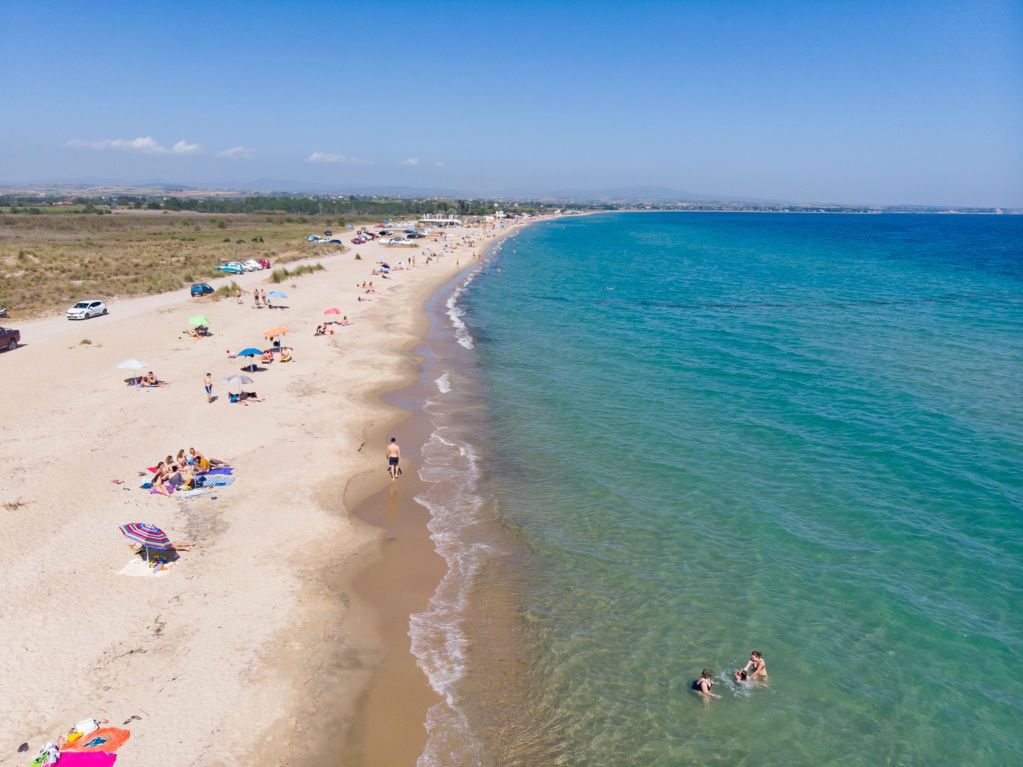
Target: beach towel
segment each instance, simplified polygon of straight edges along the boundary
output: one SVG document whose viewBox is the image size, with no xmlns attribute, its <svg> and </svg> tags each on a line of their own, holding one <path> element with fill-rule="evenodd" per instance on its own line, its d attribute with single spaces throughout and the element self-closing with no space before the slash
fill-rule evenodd
<svg viewBox="0 0 1023 767">
<path fill-rule="evenodd" d="M 168 483 L 165 483 L 164 487 L 168 490 L 169 494 L 173 494 L 176 490 L 175 486 Z M 154 488 L 150 490 L 150 494 L 155 495 L 162 495 L 164 494 Z"/>
<path fill-rule="evenodd" d="M 98 751 L 91 752 L 65 751 L 61 753 L 58 763 L 62 767 L 110 767 L 116 762 L 117 754 Z"/>
<path fill-rule="evenodd" d="M 235 478 L 233 476 L 221 475 L 207 475 L 204 484 L 204 488 L 224 487 L 232 484 Z"/>
<path fill-rule="evenodd" d="M 177 491 L 176 496 L 182 498 L 190 498 L 202 495 L 210 491 L 210 487 L 202 487 L 191 490 Z"/>
<path fill-rule="evenodd" d="M 114 727 L 103 727 L 77 740 L 74 744 L 65 747 L 60 761 L 62 764 L 68 752 L 84 752 L 95 753 L 100 752 L 113 753 L 130 738 L 130 730 Z"/>
<path fill-rule="evenodd" d="M 218 467 L 211 469 L 205 473 L 208 475 L 233 475 L 233 467 L 225 467 Z"/>
</svg>

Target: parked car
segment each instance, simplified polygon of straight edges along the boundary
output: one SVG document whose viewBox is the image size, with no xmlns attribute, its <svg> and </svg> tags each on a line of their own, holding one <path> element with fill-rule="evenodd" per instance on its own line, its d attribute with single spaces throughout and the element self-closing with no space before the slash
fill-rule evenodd
<svg viewBox="0 0 1023 767">
<path fill-rule="evenodd" d="M 0 348 L 9 351 L 17 348 L 20 342 L 20 331 L 13 329 L 0 327 Z"/>
<path fill-rule="evenodd" d="M 426 235 L 420 232 L 413 231 L 407 234 L 408 239 L 414 239 L 425 238 Z"/>
<path fill-rule="evenodd" d="M 217 267 L 218 270 L 226 273 L 237 274 L 242 274 L 245 270 L 241 263 L 237 261 L 233 261 L 231 262 L 227 262 L 222 264 Z"/>
<path fill-rule="evenodd" d="M 204 283 L 196 283 L 191 286 L 191 294 L 192 298 L 212 294 L 215 292 L 211 285 Z"/>
<path fill-rule="evenodd" d="M 393 232 L 389 230 L 385 229 L 383 229 L 378 232 L 377 231 L 377 235 L 383 237 L 383 236 L 387 236 L 393 234 Z"/>
<path fill-rule="evenodd" d="M 8 313 L 8 309 L 5 307 L 0 307 L 0 318 L 5 318 L 9 316 Z"/>
<path fill-rule="evenodd" d="M 257 271 L 263 269 L 262 265 L 258 261 L 253 259 L 249 259 L 242 264 L 246 271 Z"/>
<path fill-rule="evenodd" d="M 269 259 L 259 259 L 260 266 L 264 269 L 268 269 L 271 267 L 271 263 Z"/>
<path fill-rule="evenodd" d="M 367 241 L 364 237 L 358 236 L 351 240 L 352 244 L 358 245 L 363 244 Z"/>
<path fill-rule="evenodd" d="M 406 243 L 408 241 L 402 237 L 395 237 L 388 240 L 388 244 L 394 245 L 398 244 L 398 245 Z"/>
<path fill-rule="evenodd" d="M 343 244 L 341 239 L 339 238 L 333 238 L 329 240 L 328 239 L 328 243 L 333 244 Z"/>
<path fill-rule="evenodd" d="M 78 302 L 67 311 L 66 315 L 68 319 L 75 320 L 79 320 L 99 316 L 106 315 L 108 311 L 104 303 L 98 300 L 87 300 Z"/>
</svg>

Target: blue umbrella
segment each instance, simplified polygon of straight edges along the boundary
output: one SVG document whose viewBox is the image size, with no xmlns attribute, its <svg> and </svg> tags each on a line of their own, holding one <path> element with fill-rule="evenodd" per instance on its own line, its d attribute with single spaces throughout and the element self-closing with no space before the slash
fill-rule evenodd
<svg viewBox="0 0 1023 767">
<path fill-rule="evenodd" d="M 237 353 L 237 356 L 241 356 L 248 357 L 262 355 L 263 351 L 260 349 L 249 347 Z"/>
<path fill-rule="evenodd" d="M 272 291 L 266 295 L 270 297 L 279 298 L 285 298 L 289 297 L 283 292 L 279 291 Z"/>
</svg>

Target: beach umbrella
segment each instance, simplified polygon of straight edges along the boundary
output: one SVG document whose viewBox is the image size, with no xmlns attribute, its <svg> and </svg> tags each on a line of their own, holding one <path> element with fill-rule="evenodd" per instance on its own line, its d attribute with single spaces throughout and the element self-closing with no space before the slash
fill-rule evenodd
<svg viewBox="0 0 1023 767">
<path fill-rule="evenodd" d="M 287 294 L 281 291 L 272 291 L 266 295 L 270 297 L 277 298 L 288 298 Z"/>
<path fill-rule="evenodd" d="M 390 265 L 385 262 L 381 262 L 381 266 L 384 268 L 389 269 L 391 268 Z"/>
<path fill-rule="evenodd" d="M 241 356 L 246 357 L 262 355 L 263 351 L 261 349 L 250 347 L 238 352 L 236 356 Z"/>
<path fill-rule="evenodd" d="M 278 336 L 284 335 L 288 333 L 288 327 L 278 327 L 266 331 L 263 337 L 269 339 Z"/>
<path fill-rule="evenodd" d="M 241 385 L 251 384 L 255 382 L 253 379 L 247 376 L 241 375 L 231 375 L 223 380 L 230 385 L 236 384 Z"/>
<path fill-rule="evenodd" d="M 210 323 L 208 319 L 205 315 L 197 315 L 188 319 L 189 324 L 195 327 L 202 326 L 208 326 Z"/>
<path fill-rule="evenodd" d="M 164 550 L 174 547 L 168 536 L 159 528 L 151 524 L 140 522 L 133 522 L 120 526 L 119 529 L 126 538 L 140 545 L 145 549 L 147 564 L 149 560 L 149 549 Z"/>
<path fill-rule="evenodd" d="M 116 367 L 120 369 L 126 369 L 137 370 L 149 367 L 146 362 L 133 358 L 120 362 Z"/>
<path fill-rule="evenodd" d="M 335 307 L 327 309 L 322 313 L 325 315 L 337 315 L 341 313 L 340 309 Z"/>
</svg>

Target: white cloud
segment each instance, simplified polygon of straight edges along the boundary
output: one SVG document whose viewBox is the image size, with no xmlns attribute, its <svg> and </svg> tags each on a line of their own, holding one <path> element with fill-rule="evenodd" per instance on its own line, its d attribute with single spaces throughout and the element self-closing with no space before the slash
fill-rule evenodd
<svg viewBox="0 0 1023 767">
<path fill-rule="evenodd" d="M 413 157 L 403 160 L 401 163 L 402 165 L 415 166 L 419 165 L 420 161 L 418 157 Z"/>
<path fill-rule="evenodd" d="M 202 147 L 197 144 L 189 144 L 183 139 L 174 144 L 170 151 L 175 154 L 195 154 L 201 152 Z"/>
<path fill-rule="evenodd" d="M 183 139 L 178 141 L 169 150 L 150 136 L 131 139 L 108 139 L 96 141 L 88 141 L 80 139 L 72 139 L 64 143 L 65 148 L 96 150 L 100 151 L 111 150 L 127 151 L 148 154 L 195 154 L 201 152 L 202 147 L 197 144 L 191 144 Z"/>
<path fill-rule="evenodd" d="M 217 157 L 233 159 L 246 159 L 250 158 L 255 154 L 254 150 L 244 147 L 239 145 L 228 149 L 223 150 L 217 153 Z"/>
<path fill-rule="evenodd" d="M 335 164 L 368 165 L 372 162 L 361 158 L 326 152 L 321 152 L 317 151 L 310 154 L 306 162 L 315 163 Z"/>
</svg>

